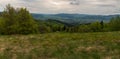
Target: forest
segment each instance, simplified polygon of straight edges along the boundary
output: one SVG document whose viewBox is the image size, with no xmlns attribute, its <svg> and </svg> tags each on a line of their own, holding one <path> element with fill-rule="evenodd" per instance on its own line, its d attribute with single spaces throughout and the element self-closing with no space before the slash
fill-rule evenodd
<svg viewBox="0 0 120 59">
<path fill-rule="evenodd" d="M 30 13 L 26 8 L 15 8 L 10 5 L 7 5 L 3 12 L 0 13 L 0 34 L 3 35 L 19 34 L 32 34 L 45 33 L 58 32 L 62 32 L 77 33 L 95 32 L 104 32 L 115 31 L 119 31 L 120 29 L 120 17 L 118 16 L 112 18 L 109 22 L 99 21 L 94 22 L 90 23 L 81 24 L 73 25 L 62 22 L 55 20 L 51 20 L 49 19 L 45 21 L 41 20 L 34 19 L 32 15 Z"/>
</svg>

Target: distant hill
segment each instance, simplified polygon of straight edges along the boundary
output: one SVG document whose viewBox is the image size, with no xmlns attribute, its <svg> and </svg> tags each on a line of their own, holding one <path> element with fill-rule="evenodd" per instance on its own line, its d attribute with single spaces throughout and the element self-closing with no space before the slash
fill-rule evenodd
<svg viewBox="0 0 120 59">
<path fill-rule="evenodd" d="M 56 20 L 63 22 L 70 23 L 76 23 L 80 24 L 85 23 L 90 23 L 96 21 L 100 21 L 109 22 L 109 21 L 112 17 L 119 16 L 117 15 L 95 15 L 81 14 L 63 14 L 65 13 L 59 14 L 33 14 L 32 12 L 32 16 L 36 19 L 41 20 L 46 20 L 50 19 L 53 20 L 51 19 Z"/>
<path fill-rule="evenodd" d="M 74 25 L 72 24 L 77 24 L 90 23 L 96 21 L 100 21 L 109 22 L 111 18 L 116 16 L 120 16 L 120 15 L 95 15 L 81 14 L 67 14 L 63 13 L 59 14 L 41 14 L 31 13 L 34 18 L 38 20 L 45 20 L 45 21 L 49 19 L 49 20 L 56 21 L 62 23 L 69 24 Z M 3 12 L 0 12 L 0 16 L 1 14 Z"/>
</svg>

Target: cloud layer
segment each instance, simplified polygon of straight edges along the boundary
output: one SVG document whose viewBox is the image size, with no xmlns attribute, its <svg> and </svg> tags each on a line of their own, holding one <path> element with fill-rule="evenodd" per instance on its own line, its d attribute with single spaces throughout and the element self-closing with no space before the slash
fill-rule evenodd
<svg viewBox="0 0 120 59">
<path fill-rule="evenodd" d="M 10 4 L 15 7 L 25 7 L 32 13 L 73 13 L 88 14 L 120 14 L 120 7 L 119 3 L 120 5 L 120 0 L 0 0 L 0 10 L 1 12 L 4 8 L 6 4 Z"/>
</svg>

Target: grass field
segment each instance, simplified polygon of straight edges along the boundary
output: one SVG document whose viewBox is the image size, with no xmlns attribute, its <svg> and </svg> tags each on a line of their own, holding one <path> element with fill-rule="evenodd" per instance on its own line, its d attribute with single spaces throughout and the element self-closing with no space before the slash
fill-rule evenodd
<svg viewBox="0 0 120 59">
<path fill-rule="evenodd" d="M 0 38 L 0 59 L 120 59 L 120 32 L 99 32 L 97 33 L 50 33 L 44 34 L 26 35 L 1 35 Z"/>
</svg>

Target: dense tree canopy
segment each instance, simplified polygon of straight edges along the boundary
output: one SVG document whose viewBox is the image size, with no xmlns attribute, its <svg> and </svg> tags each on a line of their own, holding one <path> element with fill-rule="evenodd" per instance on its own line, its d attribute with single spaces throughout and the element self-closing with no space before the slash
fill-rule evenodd
<svg viewBox="0 0 120 59">
<path fill-rule="evenodd" d="M 22 34 L 37 33 L 38 31 L 38 27 L 37 29 L 38 26 L 36 22 L 35 23 L 35 19 L 34 21 L 31 15 L 27 10 L 26 8 L 18 8 L 16 9 L 9 5 L 7 5 L 6 8 L 2 14 L 0 21 L 1 24 L 0 25 L 1 34 Z"/>
<path fill-rule="evenodd" d="M 111 31 L 116 31 L 120 30 L 120 17 L 118 16 L 113 18 L 112 18 L 110 22 L 109 23 L 109 27 Z"/>
</svg>

